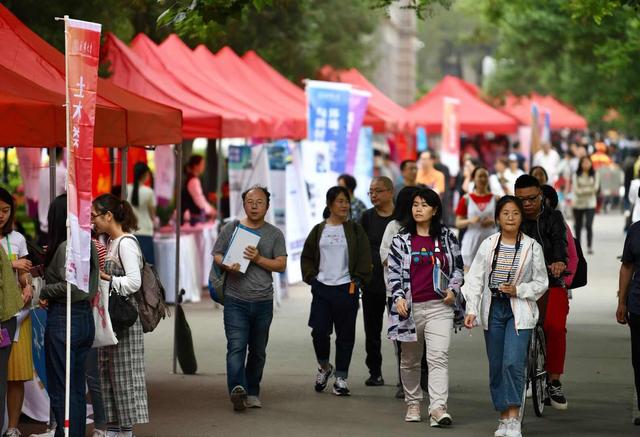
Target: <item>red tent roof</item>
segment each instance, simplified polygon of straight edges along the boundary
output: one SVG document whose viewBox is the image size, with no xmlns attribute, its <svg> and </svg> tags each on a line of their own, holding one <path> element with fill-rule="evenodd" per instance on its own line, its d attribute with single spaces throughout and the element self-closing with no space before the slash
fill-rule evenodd
<svg viewBox="0 0 640 437">
<path fill-rule="evenodd" d="M 537 104 L 540 112 L 547 111 L 550 113 L 550 121 L 551 129 L 555 130 L 565 128 L 582 130 L 587 128 L 587 120 L 551 96 L 542 96 L 534 93 L 530 96 L 525 96 L 519 97 L 511 95 L 507 96 L 505 104 L 502 110 L 518 120 L 523 125 L 531 125 L 531 107 L 533 103 Z"/>
<path fill-rule="evenodd" d="M 372 84 L 367 78 L 354 68 L 347 70 L 333 70 L 329 65 L 322 68 L 320 75 L 327 79 L 350 84 L 359 89 L 367 91 L 371 94 L 368 105 L 367 116 L 363 124 L 373 126 L 375 132 L 390 132 L 405 131 L 412 132 L 416 129 L 411 116 L 407 110 L 393 101 Z"/>
<path fill-rule="evenodd" d="M 458 78 L 451 76 L 445 76 L 430 92 L 408 108 L 417 125 L 425 127 L 428 133 L 440 132 L 442 128 L 443 103 L 445 96 L 460 100 L 459 114 L 461 131 L 468 134 L 475 134 L 487 132 L 493 132 L 499 134 L 509 134 L 517 131 L 518 123 L 514 118 L 492 107 L 480 99 L 469 84 Z"/>
<path fill-rule="evenodd" d="M 225 47 L 218 51 L 215 56 L 203 45 L 198 45 L 193 54 L 200 59 L 210 58 L 212 66 L 217 65 L 217 72 L 230 82 L 249 93 L 254 101 L 270 113 L 277 114 L 287 120 L 291 127 L 290 138 L 306 138 L 306 104 L 278 90 L 264 77 L 256 72 L 246 64 L 242 60 L 231 48 Z"/>
<path fill-rule="evenodd" d="M 227 130 L 223 129 L 223 136 L 266 137 L 286 135 L 286 127 L 281 119 L 274 115 L 268 113 L 253 101 L 243 90 L 239 90 L 215 72 L 209 72 L 200 64 L 195 61 L 192 50 L 176 36 L 170 36 L 159 47 L 144 34 L 139 34 L 132 42 L 131 49 L 153 65 L 158 65 L 162 68 L 176 81 L 187 89 L 219 107 L 230 116 L 223 115 L 223 127 L 227 118 L 242 116 L 248 124 L 240 135 L 233 135 Z"/>
<path fill-rule="evenodd" d="M 180 142 L 181 115 L 179 110 L 153 102 L 120 89 L 99 78 L 95 133 L 95 144 L 101 146 L 146 145 Z M 30 30 L 3 6 L 0 4 L 0 65 L 39 86 L 58 95 L 49 94 L 42 99 L 55 102 L 59 97 L 65 95 L 65 66 L 64 55 L 51 46 Z M 46 123 L 36 124 L 31 127 L 31 132 L 24 132 L 24 141 L 16 141 L 13 144 L 39 146 L 65 143 L 64 138 L 59 136 L 60 128 L 64 133 L 64 118 L 62 127 L 56 128 Z M 21 133 L 19 124 L 12 124 L 2 119 L 2 129 L 5 136 L 11 135 L 15 140 L 19 139 Z M 50 138 L 45 142 L 30 143 L 36 135 L 40 138 Z M 19 86 L 17 78 L 14 86 Z"/>
<path fill-rule="evenodd" d="M 242 59 L 252 70 L 256 72 L 281 92 L 298 102 L 306 108 L 306 98 L 304 90 L 290 81 L 276 70 L 253 51 L 249 51 L 243 55 Z"/>
</svg>

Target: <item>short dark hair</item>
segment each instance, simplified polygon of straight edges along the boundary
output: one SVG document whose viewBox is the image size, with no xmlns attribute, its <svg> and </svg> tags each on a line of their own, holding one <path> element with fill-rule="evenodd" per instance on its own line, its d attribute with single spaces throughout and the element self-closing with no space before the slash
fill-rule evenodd
<svg viewBox="0 0 640 437">
<path fill-rule="evenodd" d="M 325 219 L 329 218 L 330 214 L 330 210 L 329 206 L 334 202 L 340 194 L 344 194 L 346 197 L 348 202 L 352 202 L 350 196 L 348 189 L 342 186 L 334 186 L 329 189 L 326 194 L 326 206 L 323 212 L 323 218 Z"/>
<path fill-rule="evenodd" d="M 267 187 L 260 185 L 255 185 L 245 190 L 241 195 L 241 197 L 244 204 L 245 200 L 245 199 L 248 193 L 254 190 L 259 190 L 263 192 L 266 198 L 267 203 L 266 201 L 268 207 L 270 204 L 270 199 L 271 195 L 267 188 Z"/>
<path fill-rule="evenodd" d="M 439 237 L 442 227 L 442 203 L 439 195 L 433 190 L 429 188 L 418 188 L 414 193 L 411 199 L 410 208 L 412 208 L 413 201 L 418 197 L 422 199 L 430 206 L 436 209 L 431 221 L 429 232 L 434 239 Z M 409 212 L 401 224 L 404 231 L 414 235 L 417 231 L 417 226 L 410 209 Z"/>
<path fill-rule="evenodd" d="M 390 190 L 393 191 L 394 187 L 393 181 L 388 177 L 386 176 L 377 176 L 372 179 L 372 183 L 377 182 L 381 183 L 385 188 Z"/>
<path fill-rule="evenodd" d="M 93 207 L 101 213 L 111 212 L 113 215 L 116 222 L 121 225 L 123 232 L 132 232 L 138 229 L 137 219 L 133 210 L 128 201 L 122 200 L 111 194 L 107 193 L 99 196 L 93 202 Z"/>
<path fill-rule="evenodd" d="M 416 163 L 416 160 L 409 159 L 407 160 L 403 160 L 400 165 L 400 170 L 403 172 L 407 164 L 412 163 Z"/>
<path fill-rule="evenodd" d="M 338 180 L 343 180 L 345 184 L 347 189 L 353 192 L 355 191 L 357 186 L 357 182 L 355 178 L 351 175 L 344 173 L 346 174 L 341 174 L 338 178 Z"/>
<path fill-rule="evenodd" d="M 4 236 L 10 234 L 14 229 L 14 225 L 16 210 L 15 200 L 13 196 L 5 189 L 0 187 L 0 201 L 7 203 L 10 207 L 11 211 L 8 219 L 5 225 L 0 230 L 1 235 Z"/>
<path fill-rule="evenodd" d="M 495 210 L 494 218 L 497 225 L 501 211 L 508 203 L 512 203 L 516 205 L 520 212 L 523 220 L 524 220 L 525 214 L 524 207 L 522 201 L 518 197 L 510 195 L 505 195 L 498 200 Z"/>
<path fill-rule="evenodd" d="M 539 188 L 541 187 L 539 181 L 534 177 L 528 174 L 523 174 L 516 179 L 515 186 L 515 190 L 520 189 L 534 187 Z"/>
</svg>

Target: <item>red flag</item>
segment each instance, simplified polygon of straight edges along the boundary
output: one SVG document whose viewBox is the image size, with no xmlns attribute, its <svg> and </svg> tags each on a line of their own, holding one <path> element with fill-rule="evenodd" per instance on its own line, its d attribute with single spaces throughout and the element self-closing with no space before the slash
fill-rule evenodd
<svg viewBox="0 0 640 437">
<path fill-rule="evenodd" d="M 441 151 L 441 162 L 449 168 L 451 176 L 457 176 L 460 169 L 460 123 L 458 113 L 460 102 L 458 99 L 446 97 L 443 100 L 442 144 Z"/>
</svg>

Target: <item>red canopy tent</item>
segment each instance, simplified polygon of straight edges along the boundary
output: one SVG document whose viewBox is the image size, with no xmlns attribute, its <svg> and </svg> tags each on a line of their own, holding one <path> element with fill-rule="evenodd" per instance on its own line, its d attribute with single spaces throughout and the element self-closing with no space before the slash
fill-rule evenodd
<svg viewBox="0 0 640 437">
<path fill-rule="evenodd" d="M 98 83 L 98 105 L 96 116 L 95 144 L 99 146 L 112 146 L 166 144 L 181 141 L 180 129 L 181 125 L 181 115 L 179 110 L 153 102 L 115 87 L 101 78 Z M 65 93 L 65 66 L 64 55 L 43 40 L 24 25 L 4 6 L 0 5 L 0 65 L 45 89 L 64 97 Z M 13 134 L 17 136 L 26 133 L 7 123 L 5 135 Z M 51 131 L 45 131 L 45 125 L 34 124 L 31 129 L 42 129 L 41 136 L 56 137 Z M 157 129 L 157 125 L 163 125 L 163 130 Z M 41 147 L 41 143 L 28 145 Z M 64 131 L 64 119 L 60 128 Z"/>
<path fill-rule="evenodd" d="M 518 123 L 514 118 L 492 107 L 480 99 L 474 91 L 474 87 L 460 79 L 452 76 L 445 76 L 430 92 L 408 108 L 418 126 L 424 126 L 428 133 L 440 132 L 442 128 L 443 106 L 443 101 L 446 96 L 460 100 L 459 115 L 461 132 L 468 134 L 478 134 L 488 132 L 499 134 L 511 134 L 517 131 Z"/>
<path fill-rule="evenodd" d="M 259 75 L 269 82 L 273 87 L 277 89 L 282 93 L 288 95 L 292 100 L 296 101 L 306 109 L 306 98 L 304 90 L 290 81 L 276 70 L 253 51 L 249 51 L 242 56 L 243 62 Z"/>
<path fill-rule="evenodd" d="M 415 125 L 409 112 L 404 108 L 393 101 L 372 84 L 367 78 L 354 68 L 347 70 L 334 70 L 330 66 L 326 66 L 321 69 L 321 76 L 326 79 L 350 84 L 357 88 L 371 93 L 364 123 L 366 125 L 372 126 L 375 133 L 396 132 L 406 132 L 413 133 L 415 130 Z"/>
<path fill-rule="evenodd" d="M 238 136 L 245 137 L 268 137 L 286 134 L 287 127 L 282 119 L 266 112 L 251 100 L 251 98 L 220 77 L 212 78 L 203 71 L 203 66 L 193 62 L 191 50 L 178 38 L 167 39 L 162 49 L 158 46 L 144 34 L 138 34 L 131 44 L 131 50 L 135 53 L 151 67 L 163 73 L 188 92 L 219 108 L 223 117 L 223 127 L 226 118 L 241 116 L 250 124 L 242 131 L 233 133 L 224 130 L 221 136 L 226 137 Z"/>
<path fill-rule="evenodd" d="M 541 113 L 547 111 L 550 113 L 550 121 L 551 129 L 556 130 L 566 128 L 579 130 L 583 130 L 587 128 L 587 120 L 551 96 L 542 96 L 534 93 L 529 96 L 516 97 L 518 96 L 508 95 L 506 99 L 505 104 L 501 109 L 506 113 L 518 120 L 523 125 L 531 125 L 531 107 L 533 103 L 537 105 Z"/>
<path fill-rule="evenodd" d="M 306 106 L 275 88 L 262 76 L 258 74 L 245 64 L 239 56 L 228 47 L 222 48 L 215 56 L 203 45 L 199 45 L 193 52 L 192 56 L 204 65 L 209 65 L 212 69 L 235 87 L 242 90 L 246 95 L 250 96 L 253 101 L 269 113 L 276 115 L 285 119 L 289 128 L 288 138 L 306 138 Z M 161 46 L 168 43 L 168 39 Z M 207 68 L 204 73 L 210 72 Z"/>
</svg>

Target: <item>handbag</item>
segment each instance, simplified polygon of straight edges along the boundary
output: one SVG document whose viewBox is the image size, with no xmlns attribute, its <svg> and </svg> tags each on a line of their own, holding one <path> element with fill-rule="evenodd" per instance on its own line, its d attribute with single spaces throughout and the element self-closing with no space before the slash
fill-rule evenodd
<svg viewBox="0 0 640 437">
<path fill-rule="evenodd" d="M 138 313 L 137 309 L 132 302 L 132 298 L 128 296 L 123 296 L 111 289 L 108 300 L 108 310 L 113 330 L 117 335 L 134 325 L 138 317 Z"/>
<path fill-rule="evenodd" d="M 92 310 L 95 328 L 95 334 L 92 348 L 117 345 L 118 341 L 112 326 L 111 319 L 108 311 L 109 295 L 108 282 L 101 280 L 100 281 L 98 292 L 92 303 Z"/>
</svg>

